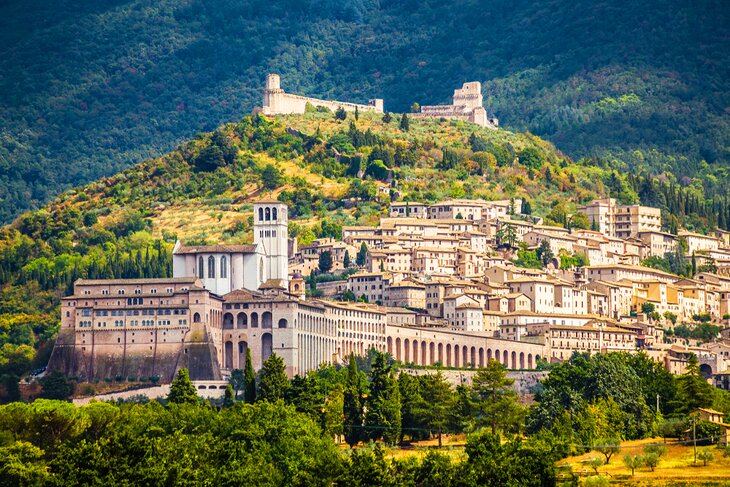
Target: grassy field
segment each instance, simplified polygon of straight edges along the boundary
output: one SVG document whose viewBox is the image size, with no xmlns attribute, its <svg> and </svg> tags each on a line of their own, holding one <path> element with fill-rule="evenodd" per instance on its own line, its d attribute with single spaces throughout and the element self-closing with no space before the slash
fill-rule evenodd
<svg viewBox="0 0 730 487">
<path fill-rule="evenodd" d="M 613 485 L 652 486 L 730 486 L 730 457 L 724 457 L 722 450 L 715 447 L 698 447 L 698 452 L 703 449 L 708 449 L 714 454 L 714 459 L 705 466 L 699 459 L 695 465 L 692 445 L 685 445 L 667 444 L 668 452 L 661 459 L 653 472 L 647 467 L 642 467 L 636 470 L 633 477 L 629 468 L 624 465 L 623 459 L 626 454 L 641 455 L 646 444 L 662 442 L 661 438 L 622 442 L 621 451 L 611 458 L 610 463 L 599 468 L 598 472 L 602 475 L 608 477 Z M 569 464 L 572 468 L 574 473 L 584 476 L 594 473 L 586 462 L 590 457 L 603 457 L 600 453 L 593 451 L 583 455 L 567 458 L 558 464 Z"/>
</svg>

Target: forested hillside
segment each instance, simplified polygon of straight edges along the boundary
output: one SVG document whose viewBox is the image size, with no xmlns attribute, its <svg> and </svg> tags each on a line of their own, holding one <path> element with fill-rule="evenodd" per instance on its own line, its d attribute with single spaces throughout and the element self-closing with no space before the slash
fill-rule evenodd
<svg viewBox="0 0 730 487">
<path fill-rule="evenodd" d="M 591 155 L 611 160 L 614 167 L 649 170 L 677 183 L 723 194 L 727 191 L 730 137 L 730 9 L 723 0 L 650 2 L 646 0 L 603 2 L 596 0 L 559 1 L 433 0 L 185 0 L 100 0 L 93 2 L 7 0 L 0 5 L 0 221 L 7 221 L 27 208 L 38 207 L 60 191 L 108 175 L 152 155 L 162 154 L 197 132 L 211 130 L 224 121 L 238 120 L 260 102 L 260 92 L 266 72 L 280 72 L 286 91 L 364 102 L 369 97 L 384 97 L 388 111 L 407 111 L 413 102 L 428 104 L 448 102 L 453 89 L 468 80 L 482 80 L 488 107 L 507 128 L 532 132 L 551 141 L 574 158 Z"/>
</svg>

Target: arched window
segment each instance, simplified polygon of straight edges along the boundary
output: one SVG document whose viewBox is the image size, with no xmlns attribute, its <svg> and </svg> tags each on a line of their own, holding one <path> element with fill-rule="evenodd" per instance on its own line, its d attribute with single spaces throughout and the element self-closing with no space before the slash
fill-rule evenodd
<svg viewBox="0 0 730 487">
<path fill-rule="evenodd" d="M 196 312 L 195 314 L 194 312 L 193 320 L 195 323 L 199 323 L 200 321 L 200 314 Z"/>
<path fill-rule="evenodd" d="M 259 208 L 258 210 L 259 216 L 259 220 L 262 221 L 264 220 L 264 215 L 263 208 Z"/>
<path fill-rule="evenodd" d="M 209 256 L 208 261 L 208 278 L 215 278 L 215 259 L 213 256 Z"/>
<path fill-rule="evenodd" d="M 272 208 L 272 220 L 277 220 L 277 208 Z"/>
<path fill-rule="evenodd" d="M 269 207 L 265 208 L 265 219 L 266 221 L 270 221 L 271 217 L 271 212 Z"/>
<path fill-rule="evenodd" d="M 223 278 L 227 278 L 227 258 L 226 256 L 222 256 L 220 262 L 220 277 Z"/>
<path fill-rule="evenodd" d="M 204 272 L 204 260 L 202 256 L 200 256 L 198 260 L 198 277 L 202 279 L 203 278 L 205 277 Z"/>
<path fill-rule="evenodd" d="M 284 318 L 283 318 L 279 320 L 278 324 L 278 328 L 287 328 L 288 326 L 288 321 Z"/>
</svg>

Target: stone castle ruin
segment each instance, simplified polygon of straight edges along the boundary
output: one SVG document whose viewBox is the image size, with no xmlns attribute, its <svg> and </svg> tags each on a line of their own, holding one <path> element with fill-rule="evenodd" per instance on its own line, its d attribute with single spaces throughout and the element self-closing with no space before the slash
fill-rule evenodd
<svg viewBox="0 0 730 487">
<path fill-rule="evenodd" d="M 368 105 L 364 105 L 347 102 L 328 100 L 323 100 L 286 93 L 280 86 L 280 76 L 277 74 L 268 74 L 266 81 L 266 86 L 263 92 L 263 105 L 261 113 L 265 115 L 290 114 L 298 114 L 305 113 L 306 107 L 308 103 L 315 107 L 324 107 L 334 111 L 341 107 L 347 111 L 373 111 L 379 113 L 383 113 L 383 99 L 375 99 L 369 100 Z"/>
<path fill-rule="evenodd" d="M 453 105 L 420 106 L 420 112 L 411 114 L 416 117 L 427 117 L 453 119 L 458 119 L 474 123 L 483 127 L 496 129 L 498 125 L 498 120 L 494 117 L 488 117 L 486 110 L 483 106 L 483 99 L 480 82 L 468 82 L 463 84 L 461 89 L 454 90 Z"/>
</svg>

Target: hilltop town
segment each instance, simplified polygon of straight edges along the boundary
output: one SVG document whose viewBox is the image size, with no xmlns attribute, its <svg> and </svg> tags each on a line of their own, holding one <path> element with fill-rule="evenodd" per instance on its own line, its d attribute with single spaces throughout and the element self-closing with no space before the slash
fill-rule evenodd
<svg viewBox="0 0 730 487">
<path fill-rule="evenodd" d="M 452 199 L 429 204 L 395 199 L 375 226 L 342 226 L 341 238 L 318 238 L 301 248 L 289 234 L 289 205 L 275 198 L 257 198 L 253 205 L 252 244 L 198 245 L 178 241 L 173 249 L 172 278 L 77 280 L 61 305 L 61 328 L 48 366 L 85 381 L 117 376 L 156 377 L 168 383 L 182 366 L 188 368 L 193 380 L 225 381 L 234 369 L 242 369 L 249 352 L 256 370 L 274 353 L 283 358 L 288 376 L 302 375 L 324 363 L 344 363 L 350 354 L 365 355 L 371 349 L 381 350 L 408 367 L 482 368 L 492 359 L 512 370 L 538 370 L 568 359 L 576 352 L 642 351 L 673 374 L 683 373 L 691 356 L 698 357 L 702 373 L 727 389 L 730 375 L 730 343 L 719 336 L 730 315 L 730 233 L 718 229 L 714 236 L 682 231 L 676 234 L 664 233 L 660 209 L 635 204 L 621 205 L 612 198 L 597 199 L 576 209 L 563 226 L 547 225 L 519 197 L 506 200 Z M 281 90 L 279 76 L 272 74 L 267 77 L 261 113 L 270 116 L 315 110 L 383 113 L 383 100 L 374 99 L 367 106 L 290 95 Z M 426 106 L 418 115 L 457 119 L 485 126 L 473 117 L 484 116 L 479 83 L 468 83 L 455 93 L 455 104 L 438 110 Z M 481 110 L 463 108 L 474 101 Z"/>
</svg>

